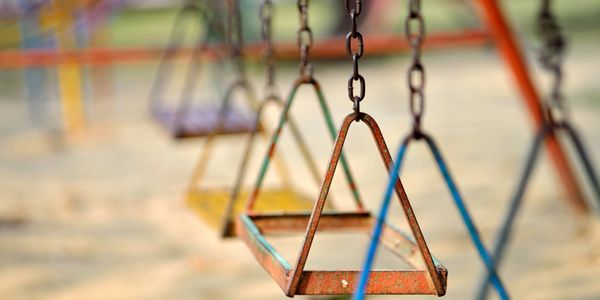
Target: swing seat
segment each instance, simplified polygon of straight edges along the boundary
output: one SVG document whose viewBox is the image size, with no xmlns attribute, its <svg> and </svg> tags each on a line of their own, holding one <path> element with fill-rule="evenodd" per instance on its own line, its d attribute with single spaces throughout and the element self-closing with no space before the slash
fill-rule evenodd
<svg viewBox="0 0 600 300">
<path fill-rule="evenodd" d="M 241 214 L 236 223 L 237 234 L 249 247 L 252 253 L 262 266 L 278 284 L 288 297 L 296 295 L 349 295 L 353 293 L 358 283 L 359 270 L 340 270 L 336 271 L 308 270 L 303 271 L 296 291 L 292 295 L 288 290 L 288 285 L 294 271 L 288 261 L 266 240 L 266 236 L 272 236 L 293 233 L 305 234 L 311 213 L 263 214 L 253 214 Z M 380 241 L 392 252 L 404 260 L 415 269 L 398 270 L 372 271 L 366 290 L 368 294 L 438 295 L 428 272 L 422 264 L 419 248 L 412 238 L 390 225 L 386 224 Z M 369 235 L 376 221 L 369 212 L 324 212 L 321 216 L 319 224 L 319 231 L 352 232 L 357 232 Z M 447 280 L 447 269 L 433 258 L 436 270 L 439 275 L 445 288 Z"/>
<path fill-rule="evenodd" d="M 216 107 L 204 107 L 196 106 L 188 109 L 181 113 L 176 108 L 160 107 L 154 110 L 155 119 L 165 127 L 170 132 L 173 137 L 181 139 L 186 138 L 201 137 L 205 137 L 211 134 L 216 125 L 220 110 Z M 222 128 L 215 134 L 224 135 L 229 135 L 247 133 L 254 131 L 255 125 L 255 118 L 251 116 L 244 114 L 234 109 L 228 109 L 225 113 L 224 122 Z"/>
<path fill-rule="evenodd" d="M 223 226 L 228 202 L 230 198 L 231 193 L 230 189 L 189 189 L 186 199 L 187 206 L 209 225 L 214 228 L 219 229 Z M 264 189 L 260 195 L 260 200 L 256 202 L 255 209 L 261 212 L 305 211 L 310 210 L 313 206 L 313 201 L 292 189 L 286 188 Z M 235 234 L 234 227 L 234 218 L 245 210 L 246 200 L 249 194 L 249 190 L 242 190 L 235 201 L 233 208 L 232 219 L 227 222 L 227 228 L 224 229 L 225 236 L 232 236 Z"/>
</svg>

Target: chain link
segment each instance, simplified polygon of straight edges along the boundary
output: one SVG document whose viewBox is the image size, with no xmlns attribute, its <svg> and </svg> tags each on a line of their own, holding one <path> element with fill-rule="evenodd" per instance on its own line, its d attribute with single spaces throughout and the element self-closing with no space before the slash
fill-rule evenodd
<svg viewBox="0 0 600 300">
<path fill-rule="evenodd" d="M 405 34 L 408 42 L 411 47 L 412 63 L 407 72 L 407 79 L 409 90 L 409 105 L 411 114 L 413 118 L 413 132 L 418 136 L 421 131 L 421 121 L 425 107 L 425 98 L 424 94 L 425 80 L 425 69 L 421 62 L 421 50 L 425 35 L 425 26 L 424 19 L 421 13 L 421 0 L 409 0 L 408 5 L 408 14 L 405 20 Z"/>
<path fill-rule="evenodd" d="M 567 43 L 557 19 L 552 11 L 551 4 L 552 0 L 542 0 L 540 11 L 537 20 L 537 29 L 542 43 L 542 47 L 540 51 L 539 58 L 542 67 L 553 75 L 552 85 L 547 102 L 547 110 L 548 116 L 551 120 L 557 117 L 557 112 L 563 120 L 568 117 L 568 112 L 564 100 L 562 91 L 563 71 L 562 67 L 564 54 Z"/>
<path fill-rule="evenodd" d="M 268 97 L 275 97 L 277 93 L 276 81 L 275 77 L 276 73 L 276 58 L 272 36 L 272 20 L 274 13 L 273 4 L 271 0 L 263 0 L 260 7 L 261 31 L 261 36 L 265 46 L 264 49 L 263 57 L 266 67 L 266 77 L 265 92 Z"/>
<path fill-rule="evenodd" d="M 297 33 L 297 40 L 298 46 L 300 50 L 300 75 L 305 78 L 312 78 L 314 71 L 312 64 L 309 61 L 309 53 L 314 41 L 312 31 L 308 23 L 309 0 L 298 0 L 297 4 L 300 15 L 300 27 Z"/>
<path fill-rule="evenodd" d="M 346 37 L 346 47 L 347 53 L 352 59 L 353 67 L 353 71 L 348 80 L 347 86 L 349 99 L 353 102 L 353 108 L 356 115 L 356 121 L 359 121 L 360 115 L 360 102 L 364 99 L 366 90 L 366 85 L 364 77 L 359 72 L 359 61 L 364 53 L 364 43 L 362 34 L 358 31 L 357 20 L 362 10 L 362 0 L 354 0 L 354 7 L 350 4 L 351 0 L 346 0 L 346 8 L 351 20 L 351 30 Z M 355 84 L 357 81 L 359 85 L 359 95 L 355 94 Z"/>
</svg>

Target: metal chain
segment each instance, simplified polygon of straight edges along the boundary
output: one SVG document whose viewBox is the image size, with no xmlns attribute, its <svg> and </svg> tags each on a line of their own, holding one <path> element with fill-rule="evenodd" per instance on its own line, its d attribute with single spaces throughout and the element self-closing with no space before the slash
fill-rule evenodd
<svg viewBox="0 0 600 300">
<path fill-rule="evenodd" d="M 568 112 L 564 100 L 562 92 L 563 72 L 562 67 L 565 49 L 567 45 L 566 40 L 551 7 L 552 0 L 542 0 L 540 11 L 537 20 L 537 28 L 542 44 L 542 48 L 539 55 L 539 59 L 542 67 L 550 72 L 553 78 L 552 85 L 547 102 L 547 109 L 548 117 L 552 120 L 557 116 L 553 113 L 559 113 L 562 119 L 568 118 Z"/>
<path fill-rule="evenodd" d="M 421 122 L 425 107 L 424 87 L 425 85 L 425 69 L 421 62 L 421 50 L 425 35 L 425 26 L 424 19 L 421 13 L 421 0 L 409 0 L 408 5 L 408 14 L 405 20 L 405 34 L 409 44 L 411 47 L 412 63 L 407 72 L 407 78 L 409 90 L 409 101 L 410 111 L 413 118 L 413 131 L 417 136 L 420 134 Z"/>
<path fill-rule="evenodd" d="M 305 78 L 312 78 L 314 71 L 312 64 L 309 61 L 309 55 L 310 49 L 313 44 L 313 36 L 312 31 L 308 23 L 308 14 L 309 0 L 298 0 L 297 4 L 300 15 L 300 27 L 297 33 L 297 39 L 298 45 L 300 49 L 300 75 Z"/>
<path fill-rule="evenodd" d="M 354 0 L 354 7 L 349 3 L 353 0 L 346 0 L 346 9 L 350 17 L 352 24 L 351 30 L 346 37 L 346 48 L 348 55 L 353 59 L 353 71 L 348 80 L 348 93 L 349 99 L 353 102 L 356 121 L 359 121 L 360 117 L 360 102 L 365 98 L 366 85 L 364 77 L 359 72 L 359 61 L 364 52 L 364 43 L 362 34 L 358 31 L 357 24 L 357 19 L 361 12 L 362 8 L 362 0 Z M 358 95 L 355 94 L 354 87 L 355 82 L 358 82 L 360 86 L 360 91 Z"/>
<path fill-rule="evenodd" d="M 263 58 L 266 66 L 266 79 L 265 90 L 267 97 L 274 97 L 277 92 L 276 82 L 275 77 L 276 73 L 276 58 L 272 36 L 272 20 L 274 12 L 272 0 L 263 0 L 260 7 L 261 31 L 261 36 L 265 47 L 264 48 Z"/>
<path fill-rule="evenodd" d="M 229 42 L 231 49 L 231 56 L 234 63 L 241 77 L 243 77 L 245 73 L 244 58 L 243 50 L 244 46 L 241 15 L 238 0 L 229 0 L 228 3 L 229 10 L 228 27 L 228 36 Z"/>
</svg>

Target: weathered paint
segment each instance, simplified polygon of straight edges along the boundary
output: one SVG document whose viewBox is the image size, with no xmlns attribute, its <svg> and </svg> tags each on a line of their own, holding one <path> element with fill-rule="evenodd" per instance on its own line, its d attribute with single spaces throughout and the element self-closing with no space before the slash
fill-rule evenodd
<svg viewBox="0 0 600 300">
<path fill-rule="evenodd" d="M 283 233 L 304 232 L 311 217 L 309 213 L 290 214 L 282 213 L 280 214 L 241 214 L 237 220 L 236 229 L 239 237 L 246 243 L 257 260 L 288 296 L 301 295 L 345 295 L 352 294 L 356 285 L 359 271 L 355 270 L 322 271 L 318 270 L 300 270 L 298 278 L 298 286 L 294 293 L 290 293 L 289 286 L 293 279 L 295 271 L 284 257 L 280 255 L 274 247 L 268 243 L 265 237 L 271 235 L 280 237 Z M 410 255 L 414 255 L 413 251 L 395 251 L 399 249 L 418 249 L 417 244 L 393 226 L 386 226 L 382 239 L 394 240 L 396 248 L 391 251 L 401 258 L 409 255 L 406 262 L 416 269 L 398 270 L 373 271 L 367 292 L 373 294 L 438 295 L 428 270 L 419 270 L 421 264 L 416 262 Z M 369 213 L 361 212 L 339 212 L 335 213 L 322 213 L 319 231 L 349 231 L 367 234 L 376 220 Z M 447 270 L 434 258 L 436 272 L 445 286 L 447 279 Z"/>
</svg>

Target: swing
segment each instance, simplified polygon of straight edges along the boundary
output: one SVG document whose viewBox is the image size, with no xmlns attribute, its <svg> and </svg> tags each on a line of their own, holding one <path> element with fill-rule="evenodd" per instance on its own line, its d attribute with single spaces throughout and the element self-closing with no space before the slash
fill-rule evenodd
<svg viewBox="0 0 600 300">
<path fill-rule="evenodd" d="M 222 237 L 231 237 L 235 235 L 233 223 L 233 218 L 244 210 L 244 200 L 248 199 L 249 195 L 248 191 L 242 187 L 247 171 L 248 164 L 257 138 L 258 132 L 265 141 L 268 137 L 266 131 L 259 132 L 255 131 L 251 132 L 245 148 L 241 164 L 233 188 L 218 188 L 204 189 L 199 187 L 200 178 L 204 172 L 210 157 L 211 146 L 214 135 L 209 136 L 203 153 L 196 168 L 190 187 L 187 192 L 186 203 L 200 218 L 207 222 L 210 226 L 219 229 Z M 278 174 L 282 182 L 281 187 L 269 189 L 264 192 L 256 207 L 256 211 L 273 211 L 274 207 L 282 211 L 304 211 L 312 207 L 312 201 L 294 188 L 289 179 L 288 171 L 284 164 L 280 154 L 274 153 L 273 159 L 277 167 Z M 292 131 L 294 140 L 299 147 L 304 160 L 316 182 L 321 180 L 312 155 L 308 150 L 295 122 L 290 118 L 290 127 Z M 271 104 L 281 106 L 283 102 L 278 98 L 272 97 L 264 100 L 257 112 L 255 127 L 257 129 L 262 119 L 261 117 L 267 105 Z"/>
<path fill-rule="evenodd" d="M 252 131 L 254 121 L 252 117 L 232 107 L 228 107 L 219 113 L 219 107 L 193 104 L 192 100 L 201 67 L 200 62 L 202 53 L 209 44 L 213 36 L 218 36 L 222 30 L 219 25 L 207 15 L 206 8 L 199 6 L 195 0 L 189 0 L 181 9 L 176 17 L 167 47 L 162 57 L 150 95 L 150 105 L 152 114 L 157 121 L 168 130 L 173 138 L 178 139 L 209 136 L 215 129 L 219 118 L 223 118 L 224 122 L 216 133 L 221 135 L 247 133 Z M 170 106 L 163 101 L 164 87 L 168 81 L 172 67 L 170 62 L 177 52 L 185 34 L 185 28 L 179 29 L 187 15 L 196 19 L 203 18 L 208 31 L 205 37 L 200 39 L 194 49 L 181 92 L 178 107 Z M 220 51 L 216 51 L 216 59 L 221 60 Z M 220 10 L 212 9 L 213 13 Z M 210 5 L 209 1 L 204 5 Z"/>
<path fill-rule="evenodd" d="M 540 13 L 538 15 L 537 28 L 543 43 L 543 47 L 540 54 L 540 61 L 542 65 L 553 77 L 553 85 L 548 99 L 545 104 L 546 120 L 538 130 L 530 149 L 517 185 L 509 204 L 508 209 L 496 236 L 493 255 L 497 267 L 502 260 L 509 242 L 513 224 L 524 200 L 524 195 L 541 149 L 542 143 L 556 133 L 564 133 L 572 143 L 584 169 L 597 200 L 600 201 L 600 182 L 582 140 L 576 130 L 571 124 L 566 105 L 562 93 L 562 66 L 566 42 L 559 24 L 552 10 L 550 0 L 542 0 Z M 476 299 L 482 300 L 487 298 L 488 294 L 490 275 L 486 273 L 479 287 Z"/>
<path fill-rule="evenodd" d="M 354 26 L 353 32 L 348 35 L 347 49 L 351 52 L 351 39 L 358 43 L 359 53 L 352 52 L 354 59 L 354 75 L 350 78 L 348 90 L 351 98 L 354 102 L 354 111 L 345 118 L 335 140 L 334 148 L 318 198 L 311 213 L 262 213 L 255 211 L 255 202 L 260 192 L 263 174 L 258 175 L 257 182 L 247 204 L 247 211 L 239 216 L 236 228 L 238 235 L 247 245 L 255 257 L 281 288 L 288 297 L 299 295 L 344 295 L 351 294 L 355 287 L 358 270 L 305 270 L 305 265 L 318 227 L 324 231 L 368 233 L 376 220 L 369 213 L 365 211 L 342 151 L 351 124 L 355 121 L 365 123 L 371 132 L 385 166 L 389 171 L 392 166 L 392 161 L 380 129 L 374 119 L 365 113 L 360 112 L 359 103 L 364 97 L 364 79 L 358 72 L 358 59 L 362 54 L 362 45 L 360 35 Z M 367 288 L 368 294 L 415 294 L 444 295 L 448 271 L 437 261 L 431 255 L 400 180 L 396 177 L 396 192 L 401 203 L 416 241 L 391 226 L 385 226 L 383 240 L 393 253 L 405 259 L 414 269 L 378 271 L 371 274 L 373 280 Z M 285 108 L 280 117 L 279 126 L 271 141 L 271 147 L 263 162 L 264 170 L 268 167 L 270 153 L 274 151 L 278 136 L 286 120 L 296 90 L 300 84 L 310 84 L 318 90 L 318 84 L 312 75 L 313 70 L 307 59 L 312 39 L 312 34 L 307 23 L 308 1 L 299 0 L 298 5 L 301 18 L 301 27 L 298 32 L 301 51 L 301 77 L 294 86 Z M 327 201 L 330 187 L 339 162 L 341 162 L 348 181 L 348 186 L 355 198 L 356 211 L 347 212 L 323 212 Z M 266 236 L 281 235 L 293 233 L 306 233 L 294 267 L 266 240 Z M 361 83 L 361 96 L 354 96 L 353 83 L 357 80 Z M 419 252 L 424 264 L 419 263 Z M 360 10 L 360 1 L 357 1 L 357 9 Z M 323 105 L 323 111 L 327 116 L 327 111 Z M 353 9 L 354 17 L 359 14 Z"/>
<path fill-rule="evenodd" d="M 263 37 L 265 45 L 265 60 L 267 67 L 267 83 L 265 87 L 266 94 L 257 111 L 255 122 L 244 151 L 242 159 L 233 188 L 215 189 L 205 189 L 199 188 L 199 182 L 210 157 L 211 146 L 214 135 L 209 136 L 205 149 L 196 168 L 186 199 L 188 206 L 202 219 L 215 228 L 219 230 L 222 237 L 231 237 L 235 235 L 233 218 L 244 210 L 244 200 L 249 199 L 248 191 L 243 186 L 249 161 L 259 132 L 264 140 L 268 139 L 266 131 L 258 131 L 261 123 L 263 113 L 268 105 L 272 104 L 283 108 L 283 102 L 280 97 L 276 95 L 275 72 L 275 57 L 272 44 L 271 25 L 271 18 L 273 14 L 273 6 L 271 1 L 265 1 L 261 7 L 261 18 L 263 29 Z M 312 207 L 312 201 L 294 189 L 280 155 L 274 153 L 274 160 L 282 183 L 282 187 L 270 189 L 264 192 L 263 196 L 256 206 L 256 211 L 272 211 L 274 206 L 282 211 L 306 211 Z M 289 116 L 288 118 L 294 141 L 300 149 L 302 157 L 308 167 L 312 177 L 317 183 L 321 182 L 321 176 L 313 157 L 308 148 L 294 120 Z"/>
<path fill-rule="evenodd" d="M 422 131 L 421 124 L 425 103 L 424 93 L 425 79 L 425 70 L 421 60 L 421 47 L 425 38 L 425 28 L 424 19 L 421 13 L 421 5 L 420 0 L 409 0 L 408 14 L 405 23 L 405 33 L 409 43 L 412 47 L 412 64 L 408 70 L 408 85 L 410 93 L 410 108 L 413 119 L 413 130 L 403 141 L 398 152 L 396 162 L 392 170 L 392 174 L 383 199 L 377 225 L 372 234 L 372 240 L 369 246 L 359 285 L 356 292 L 355 299 L 363 299 L 368 282 L 368 277 L 374 261 L 378 246 L 383 224 L 387 215 L 389 204 L 395 184 L 395 179 L 398 175 L 407 149 L 411 142 L 425 141 L 434 158 L 450 192 L 473 242 L 486 268 L 491 276 L 492 282 L 498 293 L 500 299 L 510 299 L 495 269 L 494 262 L 484 245 L 474 222 L 471 217 L 465 202 L 436 143 L 430 135 Z"/>
</svg>

